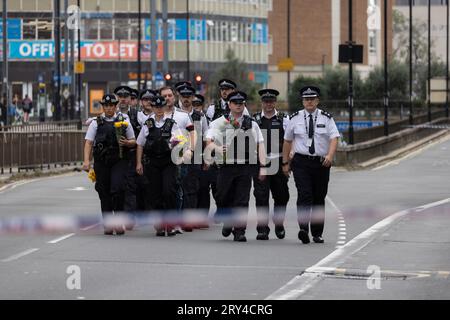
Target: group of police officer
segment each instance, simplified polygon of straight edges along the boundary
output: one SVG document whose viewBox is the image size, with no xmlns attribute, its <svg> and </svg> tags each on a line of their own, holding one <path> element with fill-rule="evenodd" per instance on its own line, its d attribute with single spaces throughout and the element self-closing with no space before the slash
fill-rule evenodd
<svg viewBox="0 0 450 320">
<path fill-rule="evenodd" d="M 104 222 L 104 233 L 120 235 L 134 228 L 135 218 L 146 213 L 160 212 L 163 217 L 154 223 L 157 236 L 172 236 L 198 228 L 207 228 L 211 192 L 217 205 L 215 221 L 223 223 L 222 234 L 225 238 L 233 234 L 234 241 L 247 242 L 245 235 L 251 187 L 253 183 L 257 209 L 257 240 L 269 240 L 270 224 L 269 196 L 271 192 L 274 202 L 273 219 L 275 235 L 282 240 L 285 236 L 284 222 L 289 195 L 288 180 L 292 169 L 298 194 L 297 203 L 299 228 L 298 238 L 305 244 L 310 242 L 309 233 L 310 226 L 314 243 L 324 243 L 322 236 L 324 226 L 325 204 L 331 165 L 337 148 L 339 134 L 332 116 L 326 112 L 318 109 L 320 89 L 314 86 L 308 86 L 301 89 L 299 94 L 305 108 L 289 116 L 277 110 L 276 104 L 279 91 L 272 89 L 260 89 L 261 110 L 251 117 L 246 107 L 247 94 L 237 89 L 236 83 L 228 79 L 222 79 L 218 84 L 221 98 L 204 110 L 205 98 L 197 93 L 190 82 L 184 81 L 177 83 L 175 87 L 165 86 L 156 91 L 148 89 L 139 92 L 126 86 L 118 86 L 113 93 L 104 95 L 101 101 L 104 113 L 96 118 L 88 119 L 89 128 L 86 134 L 83 169 L 89 172 L 91 159 L 93 154 L 96 179 L 95 188 L 99 195 Z M 108 218 L 124 212 L 133 218 L 122 224 L 107 224 Z M 202 218 L 190 222 L 184 214 L 190 210 L 200 212 Z"/>
</svg>

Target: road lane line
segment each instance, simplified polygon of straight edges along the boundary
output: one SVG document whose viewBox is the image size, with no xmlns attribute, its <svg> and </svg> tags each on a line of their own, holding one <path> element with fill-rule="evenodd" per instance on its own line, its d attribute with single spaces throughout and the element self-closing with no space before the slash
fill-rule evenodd
<svg viewBox="0 0 450 320">
<path fill-rule="evenodd" d="M 3 262 L 10 262 L 18 259 L 22 257 L 32 253 L 39 250 L 39 248 L 32 248 L 11 256 L 5 259 L 1 260 Z"/>
<path fill-rule="evenodd" d="M 264 299 L 267 300 L 284 300 L 297 299 L 314 286 L 321 278 L 324 269 L 336 268 L 344 263 L 350 257 L 365 247 L 375 239 L 384 233 L 393 224 L 409 214 L 414 213 L 417 207 L 400 211 L 380 221 L 361 233 L 350 241 L 327 256 L 311 267 L 305 270 L 302 274 L 295 277 L 282 287 Z M 432 208 L 443 204 L 450 203 L 450 198 L 427 204 L 420 207 Z"/>
<path fill-rule="evenodd" d="M 70 233 L 55 239 L 47 242 L 49 244 L 55 244 L 68 238 L 69 238 L 76 234 L 74 233 Z"/>
<path fill-rule="evenodd" d="M 342 212 L 337 206 L 332 199 L 328 196 L 327 195 L 326 199 L 336 211 L 338 215 L 338 226 L 339 234 L 337 243 L 335 248 L 341 247 L 342 241 L 345 243 L 346 239 L 346 225 L 343 213 Z"/>
<path fill-rule="evenodd" d="M 96 223 L 96 224 L 91 225 L 87 227 L 81 229 L 81 231 L 87 231 L 92 229 L 100 225 L 100 223 Z"/>
</svg>

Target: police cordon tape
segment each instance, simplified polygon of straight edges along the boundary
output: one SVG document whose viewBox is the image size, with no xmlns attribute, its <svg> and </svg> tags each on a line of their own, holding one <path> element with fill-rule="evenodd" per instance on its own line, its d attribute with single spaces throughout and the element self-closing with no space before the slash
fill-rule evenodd
<svg viewBox="0 0 450 320">
<path fill-rule="evenodd" d="M 137 212 L 132 214 L 126 213 L 111 214 L 103 218 L 101 214 L 78 215 L 58 214 L 20 217 L 16 216 L 4 216 L 0 218 L 0 234 L 40 234 L 60 232 L 74 232 L 101 229 L 104 228 L 119 228 L 123 226 L 134 225 L 140 228 L 151 230 L 150 226 L 164 225 L 173 226 L 187 226 L 195 228 L 204 228 L 224 223 L 223 224 L 243 226 L 250 224 L 267 224 L 267 210 L 258 209 L 257 215 L 247 209 L 235 208 L 226 208 L 219 210 L 215 215 L 208 215 L 207 210 L 196 210 L 196 209 L 180 211 L 157 211 Z M 390 212 L 396 210 L 369 208 L 371 209 L 353 209 L 339 214 L 345 217 L 346 221 L 365 219 L 377 219 L 384 218 Z M 276 216 L 278 221 L 286 226 L 288 218 L 297 217 L 297 210 L 295 208 L 286 210 L 285 215 Z M 270 213 L 269 218 L 269 226 L 273 225 L 274 215 Z M 313 223 L 316 220 L 313 213 L 311 219 Z M 450 208 L 444 208 L 445 212 L 450 212 Z M 291 218 L 289 223 L 293 222 Z"/>
</svg>

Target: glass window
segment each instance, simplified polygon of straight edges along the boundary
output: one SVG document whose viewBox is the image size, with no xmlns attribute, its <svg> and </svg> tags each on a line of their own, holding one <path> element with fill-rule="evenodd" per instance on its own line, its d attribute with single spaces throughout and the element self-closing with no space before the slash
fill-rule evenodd
<svg viewBox="0 0 450 320">
<path fill-rule="evenodd" d="M 98 28 L 99 20 L 97 19 L 89 19 L 87 20 L 83 20 L 84 22 L 84 39 L 89 40 L 98 40 Z"/>
<path fill-rule="evenodd" d="M 230 26 L 231 28 L 230 37 L 232 42 L 237 42 L 239 40 L 238 31 L 238 23 L 236 22 L 232 22 Z"/>
<path fill-rule="evenodd" d="M 100 22 L 100 39 L 105 40 L 112 40 L 113 38 L 112 33 L 113 29 L 112 24 L 112 20 L 108 19 L 101 19 Z"/>
<path fill-rule="evenodd" d="M 224 21 L 222 21 L 221 24 L 221 37 L 220 41 L 224 42 L 228 42 L 229 40 L 229 26 L 228 22 Z"/>
<path fill-rule="evenodd" d="M 35 40 L 36 38 L 36 20 L 34 19 L 23 19 L 23 30 L 22 28 L 23 39 L 31 40 Z"/>
<path fill-rule="evenodd" d="M 212 20 L 208 20 L 206 21 L 207 35 L 207 40 L 210 41 L 214 41 L 215 38 L 214 33 L 215 30 L 214 29 L 215 24 Z"/>
<path fill-rule="evenodd" d="M 52 39 L 52 29 L 53 25 L 51 20 L 38 20 L 37 30 L 38 34 L 38 39 Z"/>
<path fill-rule="evenodd" d="M 247 23 L 246 25 L 245 23 L 245 42 L 248 43 L 252 43 L 252 38 L 253 34 L 252 25 L 251 23 Z"/>
<path fill-rule="evenodd" d="M 124 40 L 128 40 L 128 32 L 129 30 L 128 19 L 115 19 L 114 22 L 114 26 L 115 34 L 114 38 L 117 40 L 119 39 Z"/>
<path fill-rule="evenodd" d="M 137 19 L 131 19 L 130 22 L 130 39 L 135 40 L 139 39 L 138 38 L 138 24 L 139 24 Z M 141 39 L 144 32 L 142 25 L 141 27 Z"/>
</svg>

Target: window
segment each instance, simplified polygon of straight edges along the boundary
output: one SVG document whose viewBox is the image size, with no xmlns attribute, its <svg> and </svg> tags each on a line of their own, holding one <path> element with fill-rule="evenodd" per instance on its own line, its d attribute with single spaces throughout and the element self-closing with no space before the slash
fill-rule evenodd
<svg viewBox="0 0 450 320">
<path fill-rule="evenodd" d="M 38 20 L 37 29 L 38 34 L 38 38 L 39 40 L 44 39 L 52 39 L 52 27 L 53 25 L 51 20 Z"/>
<path fill-rule="evenodd" d="M 238 29 L 239 24 L 236 22 L 232 22 L 230 26 L 231 28 L 230 37 L 232 42 L 237 42 L 239 39 Z"/>
<path fill-rule="evenodd" d="M 100 39 L 105 40 L 112 40 L 113 38 L 112 33 L 113 29 L 112 24 L 112 20 L 106 19 L 101 19 L 100 22 Z M 129 37 L 125 38 L 128 39 L 128 38 Z"/>
<path fill-rule="evenodd" d="M 115 19 L 114 22 L 114 28 L 115 34 L 114 39 L 119 40 L 128 40 L 128 32 L 129 28 L 128 19 Z"/>
<path fill-rule="evenodd" d="M 376 32 L 372 31 L 370 31 L 369 34 L 369 52 L 372 53 L 376 53 L 377 49 L 377 43 Z"/>
<path fill-rule="evenodd" d="M 138 38 L 138 20 L 130 20 L 130 39 L 135 40 L 139 39 Z M 144 32 L 144 30 L 141 25 L 141 39 Z"/>
<path fill-rule="evenodd" d="M 83 20 L 84 22 L 84 39 L 89 40 L 98 40 L 98 32 L 99 20 L 97 19 L 86 19 L 88 20 Z"/>
<path fill-rule="evenodd" d="M 221 24 L 221 37 L 220 41 L 224 42 L 228 42 L 229 40 L 229 26 L 228 22 L 224 21 L 222 21 Z"/>
<path fill-rule="evenodd" d="M 251 23 L 247 23 L 246 25 L 245 23 L 245 42 L 248 43 L 252 43 L 253 30 L 252 25 Z"/>
<path fill-rule="evenodd" d="M 36 38 L 36 20 L 34 19 L 23 19 L 23 27 L 22 32 L 24 41 L 25 40 L 35 40 Z"/>
</svg>

